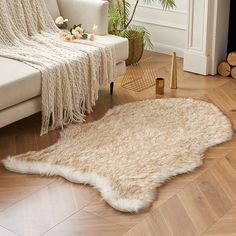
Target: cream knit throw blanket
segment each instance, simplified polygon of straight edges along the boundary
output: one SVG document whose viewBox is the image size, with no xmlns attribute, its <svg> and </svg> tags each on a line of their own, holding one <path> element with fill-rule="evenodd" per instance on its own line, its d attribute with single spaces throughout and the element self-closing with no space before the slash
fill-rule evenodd
<svg viewBox="0 0 236 236">
<path fill-rule="evenodd" d="M 42 123 L 41 134 L 45 134 L 49 130 L 66 125 L 72 122 L 82 122 L 86 112 L 90 113 L 98 97 L 99 86 L 110 82 L 114 77 L 115 58 L 113 48 L 99 44 L 95 42 L 84 41 L 80 40 L 73 43 L 65 42 L 59 35 L 59 31 L 49 13 L 45 4 L 44 0 L 0 0 L 0 56 L 9 58 L 21 61 L 41 71 L 42 77 Z"/>
</svg>

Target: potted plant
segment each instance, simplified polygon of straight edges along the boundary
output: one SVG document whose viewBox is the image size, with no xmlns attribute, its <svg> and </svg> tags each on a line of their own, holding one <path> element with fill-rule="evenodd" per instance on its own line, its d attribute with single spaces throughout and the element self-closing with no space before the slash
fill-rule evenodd
<svg viewBox="0 0 236 236">
<path fill-rule="evenodd" d="M 109 33 L 120 36 L 125 37 L 129 40 L 129 57 L 126 62 L 127 65 L 133 64 L 138 62 L 142 58 L 144 48 L 151 49 L 153 45 L 150 39 L 150 34 L 144 26 L 131 25 L 133 18 L 137 9 L 138 4 L 141 0 L 136 0 L 134 6 L 133 10 L 131 11 L 131 7 L 130 3 L 126 0 L 109 0 L 110 4 L 109 11 Z M 142 0 L 144 3 L 149 4 L 152 2 L 159 1 L 165 10 L 166 9 L 173 8 L 175 5 L 175 0 Z"/>
</svg>

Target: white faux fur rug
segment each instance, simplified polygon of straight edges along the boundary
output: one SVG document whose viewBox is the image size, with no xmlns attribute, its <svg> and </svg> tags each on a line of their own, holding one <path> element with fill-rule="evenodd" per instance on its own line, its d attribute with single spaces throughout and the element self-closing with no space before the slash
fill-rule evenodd
<svg viewBox="0 0 236 236">
<path fill-rule="evenodd" d="M 90 184 L 94 186 L 100 191 L 103 198 L 113 207 L 121 211 L 135 212 L 150 205 L 156 198 L 156 190 L 163 182 L 173 176 L 190 171 L 201 165 L 204 152 L 207 148 L 231 139 L 233 133 L 230 121 L 217 107 L 210 103 L 191 99 L 156 99 L 127 104 L 115 107 L 107 112 L 105 116 L 96 122 L 71 126 L 62 132 L 60 140 L 56 144 L 41 151 L 33 152 L 7 158 L 2 162 L 8 170 L 24 173 L 35 173 L 43 175 L 59 175 L 72 182 Z"/>
</svg>

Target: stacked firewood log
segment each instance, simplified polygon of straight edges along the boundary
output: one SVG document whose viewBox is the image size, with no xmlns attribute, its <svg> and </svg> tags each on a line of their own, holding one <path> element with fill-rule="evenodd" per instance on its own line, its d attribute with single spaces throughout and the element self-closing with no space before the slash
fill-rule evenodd
<svg viewBox="0 0 236 236">
<path fill-rule="evenodd" d="M 218 73 L 223 76 L 226 77 L 230 76 L 235 79 L 236 79 L 236 52 L 233 52 L 229 53 L 227 57 L 227 61 L 225 61 L 221 62 L 218 66 Z"/>
</svg>

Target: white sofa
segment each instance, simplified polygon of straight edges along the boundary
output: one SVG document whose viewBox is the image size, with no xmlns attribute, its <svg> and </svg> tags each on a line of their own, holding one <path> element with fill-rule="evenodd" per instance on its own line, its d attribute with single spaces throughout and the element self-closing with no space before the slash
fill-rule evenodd
<svg viewBox="0 0 236 236">
<path fill-rule="evenodd" d="M 7 58 L 0 57 L 0 128 L 21 119 L 41 111 L 41 73 L 37 70 L 19 61 L 12 60 Z M 49 11 L 54 20 L 61 15 L 65 18 L 69 18 L 69 26 L 80 23 L 87 32 L 91 32 L 95 23 L 98 26 L 96 40 L 99 41 L 114 45 L 116 53 L 116 77 L 117 77 L 125 73 L 125 61 L 128 57 L 128 43 L 126 39 L 119 37 L 108 35 L 108 2 L 101 0 L 45 0 Z"/>
</svg>

